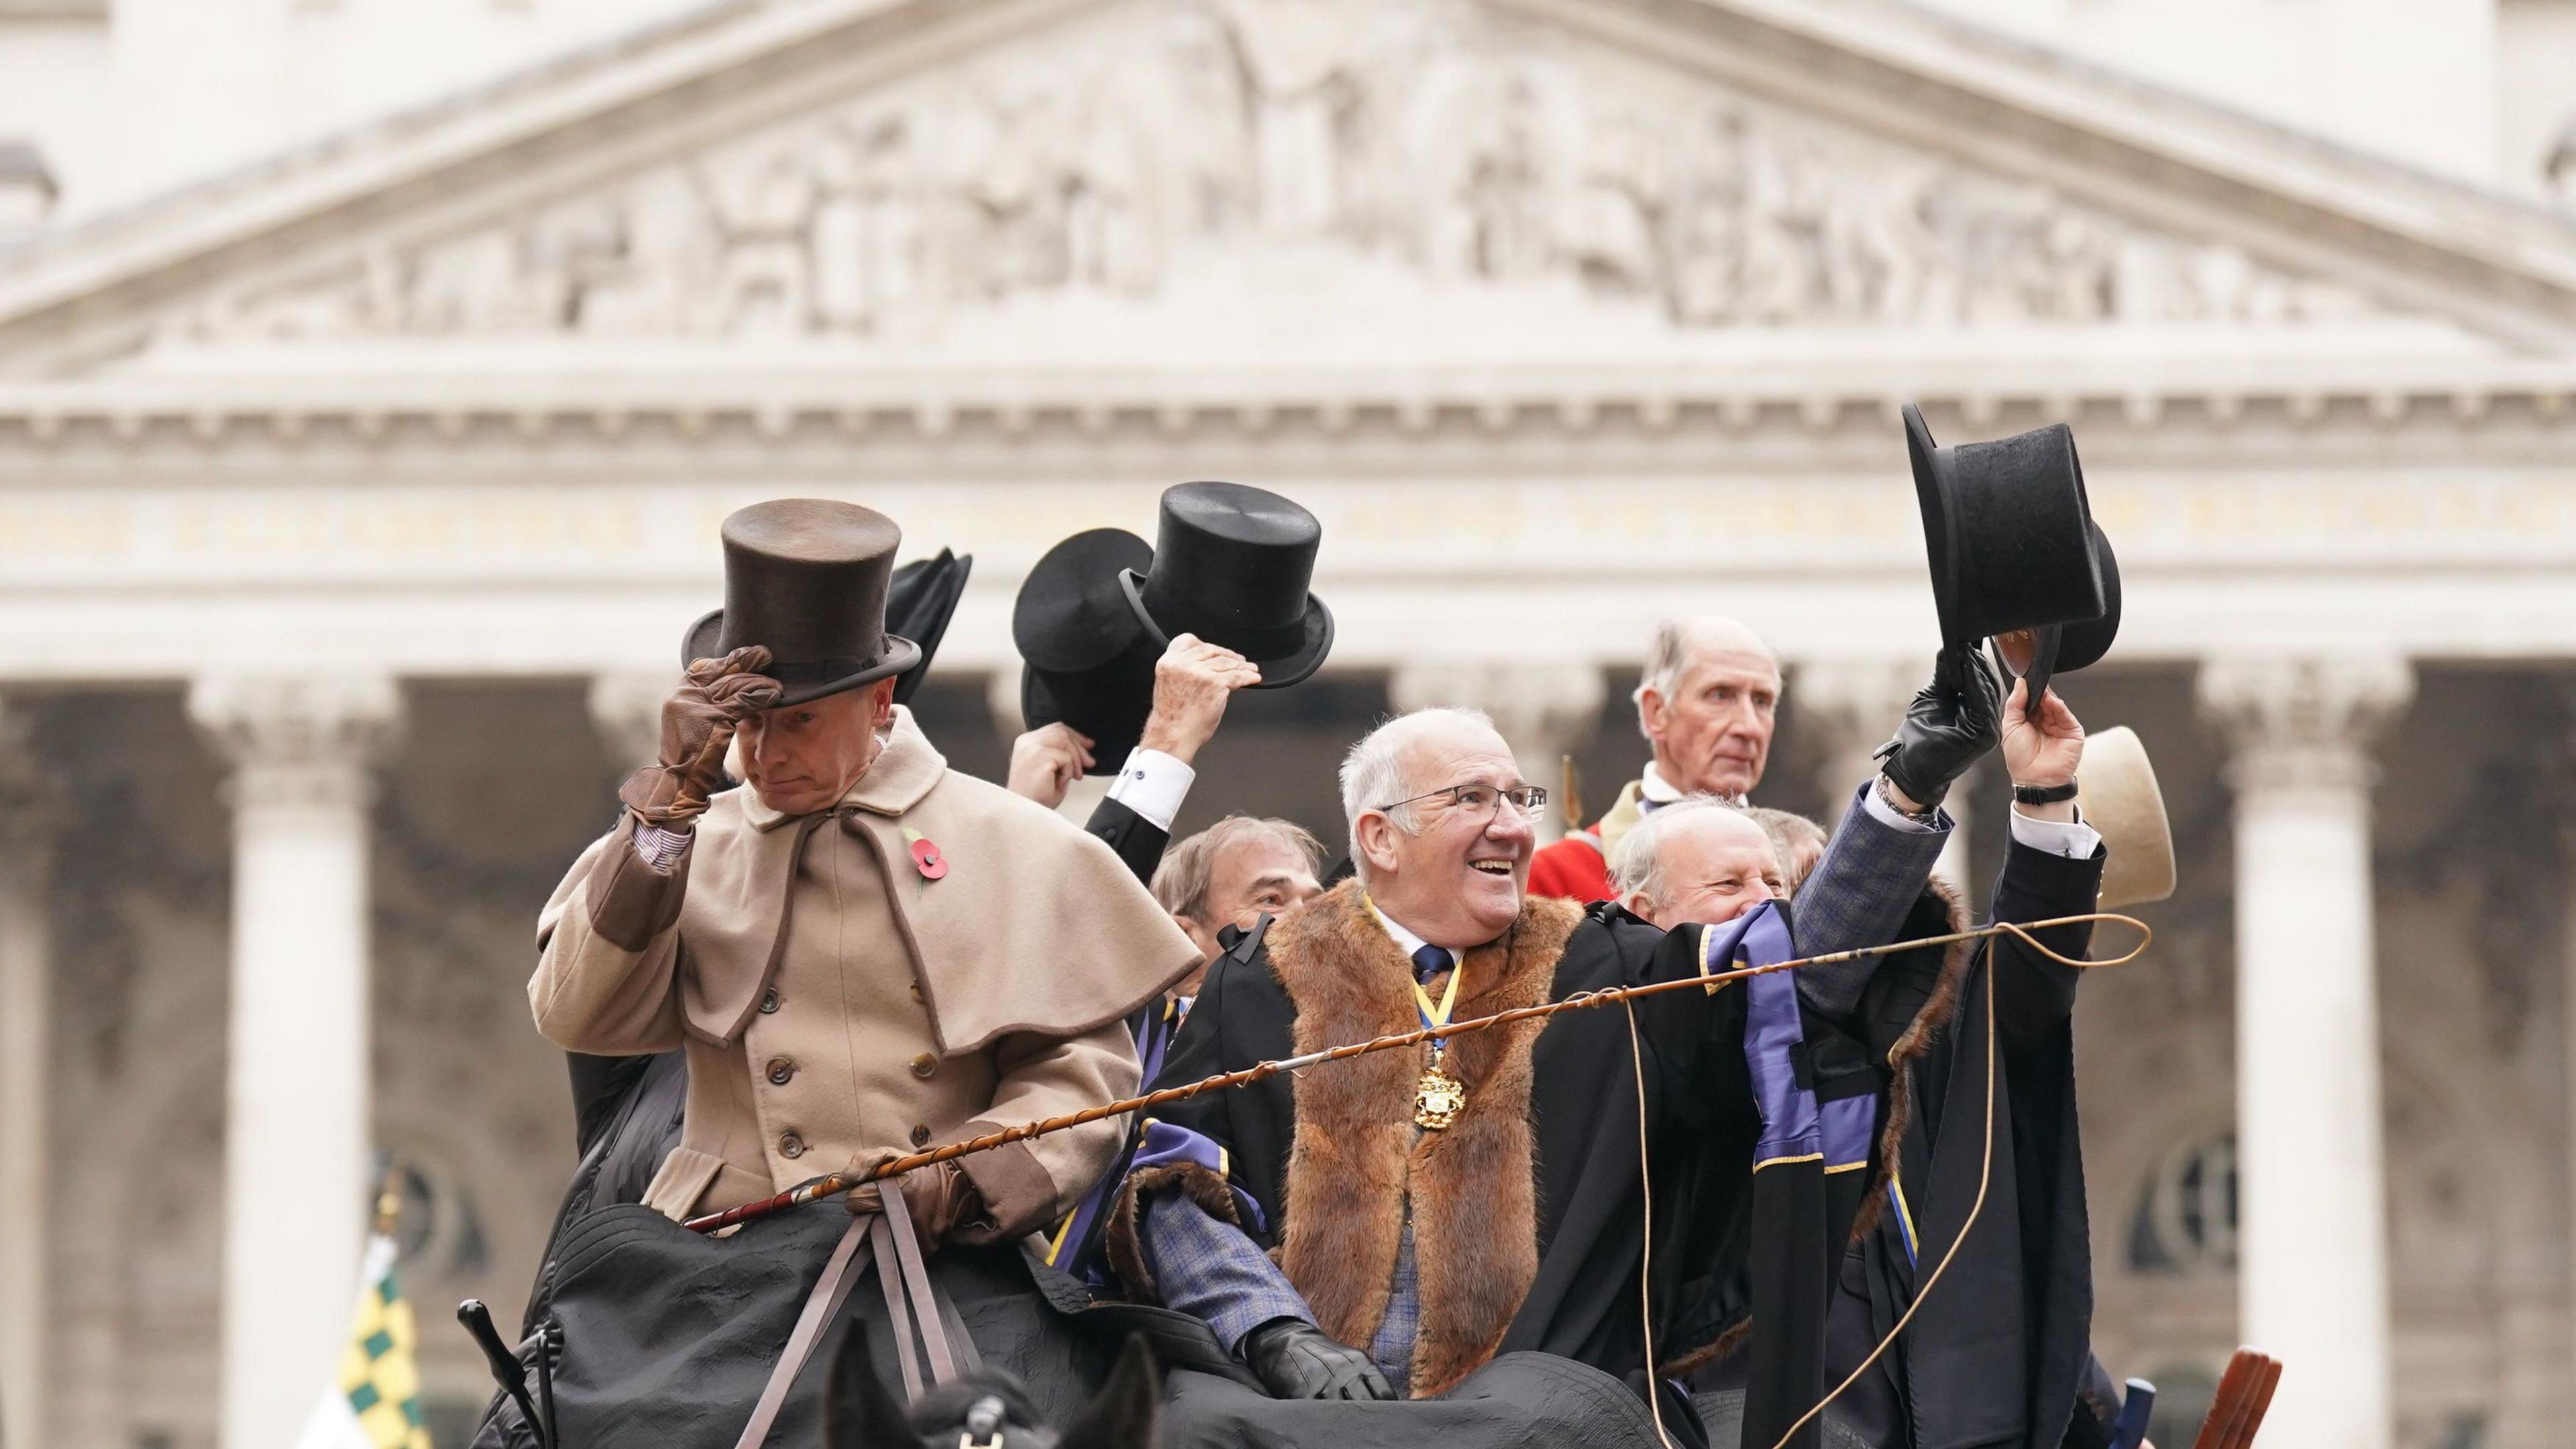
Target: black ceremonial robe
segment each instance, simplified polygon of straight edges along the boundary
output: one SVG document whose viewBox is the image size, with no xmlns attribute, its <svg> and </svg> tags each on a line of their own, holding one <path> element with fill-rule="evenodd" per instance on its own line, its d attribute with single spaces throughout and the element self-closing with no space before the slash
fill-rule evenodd
<svg viewBox="0 0 2576 1449">
<path fill-rule="evenodd" d="M 1107 1233 L 1110 1259 L 1135 1294 L 1154 1296 L 1136 1234 L 1137 1195 L 1175 1184 L 1277 1256 L 1329 1334 L 1364 1345 L 1382 1314 L 1396 1245 L 1410 1214 L 1423 1313 L 1413 1367 L 1416 1394 L 1431 1398 L 1497 1355 L 1533 1350 L 1589 1365 L 1646 1394 L 1649 1358 L 1663 1368 L 1715 1351 L 1750 1319 L 1758 1394 L 1747 1421 L 1776 1437 L 1821 1394 L 1823 1314 L 1831 1260 L 1819 1155 L 1793 1151 L 1756 1173 L 1756 1148 L 1767 1139 L 1747 1021 L 1764 1010 L 1796 1032 L 1795 988 L 1785 973 L 1710 989 L 1682 990 L 1472 1034 L 1451 1043 L 1446 1065 L 1467 1084 L 1467 1107 L 1447 1132 L 1416 1134 L 1410 1107 L 1428 1047 L 1343 1061 L 1165 1105 L 1156 1119 L 1213 1143 L 1222 1178 L 1198 1162 L 1141 1168 L 1129 1178 Z M 1271 927 L 1257 950 L 1219 959 L 1156 1082 L 1164 1087 L 1418 1025 L 1405 961 L 1350 882 Z M 1456 1020 L 1603 987 L 1688 978 L 1727 970 L 1746 923 L 1664 933 L 1613 906 L 1533 899 L 1505 940 L 1468 954 Z M 1811 1145 L 1815 1110 L 1793 1042 L 1766 1057 L 1784 1094 L 1801 1097 Z M 1661 1409 L 1678 1442 L 1704 1443 L 1698 1421 L 1678 1395 L 1663 1393 Z M 1640 1153 L 1638 1062 L 1643 1064 L 1645 1143 Z M 1249 1197 L 1252 1220 L 1237 1212 L 1233 1190 Z"/>
<path fill-rule="evenodd" d="M 1835 1407 L 1839 1418 L 1874 1444 L 1922 1449 L 2043 1449 L 2104 1444 L 2111 1405 L 2079 1397 L 2090 1366 L 2091 1246 L 2076 1107 L 2071 1016 L 2080 970 L 2059 965 L 2007 935 L 1943 969 L 1931 951 L 1891 961 L 1874 979 L 1861 1007 L 1868 1053 L 1893 1101 L 1899 1100 L 1891 1175 L 1884 1142 L 1866 1225 L 1839 1272 L 1831 1358 L 1836 1382 L 1890 1329 L 1954 1241 L 1958 1255 L 1887 1356 Z M 1994 920 L 2028 922 L 2093 911 L 2105 855 L 2074 861 L 2014 842 L 1994 895 Z M 1985 1158 L 1987 1066 L 1995 1071 L 1994 1151 L 1986 1206 L 1960 1242 Z M 1910 937 L 1950 929 L 1955 911 L 1929 893 L 1904 932 Z M 2089 948 L 2089 925 L 2036 933 L 2052 950 L 2080 960 Z M 1819 1037 L 1819 1055 L 1838 1061 L 1837 1044 Z"/>
</svg>

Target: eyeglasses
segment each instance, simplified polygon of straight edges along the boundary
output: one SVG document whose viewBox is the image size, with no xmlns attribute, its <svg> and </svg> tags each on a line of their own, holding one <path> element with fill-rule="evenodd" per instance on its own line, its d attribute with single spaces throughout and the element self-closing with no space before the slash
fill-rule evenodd
<svg viewBox="0 0 2576 1449">
<path fill-rule="evenodd" d="M 1445 797 L 1450 807 L 1476 819 L 1492 819 L 1502 802 L 1507 802 L 1522 816 L 1535 816 L 1548 800 L 1548 791 L 1543 787 L 1528 785 L 1505 787 L 1471 783 L 1446 787 L 1380 807 L 1384 811 L 1391 812 L 1403 806 Z"/>
</svg>

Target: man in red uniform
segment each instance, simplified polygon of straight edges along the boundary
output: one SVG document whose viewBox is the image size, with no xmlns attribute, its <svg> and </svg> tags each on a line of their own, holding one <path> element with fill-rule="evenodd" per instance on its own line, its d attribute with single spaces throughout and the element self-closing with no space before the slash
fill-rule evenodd
<svg viewBox="0 0 2576 1449">
<path fill-rule="evenodd" d="M 1707 616 L 1666 620 L 1658 626 L 1636 698 L 1642 732 L 1652 747 L 1652 757 L 1640 778 L 1624 785 L 1611 809 L 1593 826 L 1572 832 L 1534 854 L 1528 880 L 1531 894 L 1595 901 L 1614 897 L 1607 861 L 1623 833 L 1654 808 L 1698 793 L 1740 803 L 1761 779 L 1773 734 L 1781 683 L 1776 657 L 1756 633 L 1733 618 Z"/>
</svg>

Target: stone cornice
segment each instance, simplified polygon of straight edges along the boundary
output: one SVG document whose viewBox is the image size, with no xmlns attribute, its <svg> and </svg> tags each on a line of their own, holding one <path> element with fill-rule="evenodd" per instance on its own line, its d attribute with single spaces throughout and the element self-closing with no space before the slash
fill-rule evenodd
<svg viewBox="0 0 2576 1449">
<path fill-rule="evenodd" d="M 716 436 L 775 442 L 815 433 L 929 443 L 970 435 L 1018 443 L 1051 436 L 1245 437 L 1284 432 L 1326 437 L 1551 431 L 1573 436 L 1661 434 L 1714 422 L 1727 432 L 1823 435 L 1884 426 L 1911 400 L 1983 432 L 2037 418 L 2186 433 L 2269 426 L 2299 430 L 2487 426 L 2510 417 L 2549 433 L 2576 423 L 2576 360 L 2503 357 L 1892 362 L 1856 357 L 1832 362 L 1681 368 L 1233 371 L 674 370 L 666 374 L 556 373 L 519 377 L 489 372 L 136 378 L 66 383 L 0 383 L 0 449 L 95 443 L 197 447 L 260 439 L 292 446 L 326 436 L 372 444 L 414 435 L 446 446 L 462 441 L 622 440 L 648 431 L 684 446 Z"/>
</svg>

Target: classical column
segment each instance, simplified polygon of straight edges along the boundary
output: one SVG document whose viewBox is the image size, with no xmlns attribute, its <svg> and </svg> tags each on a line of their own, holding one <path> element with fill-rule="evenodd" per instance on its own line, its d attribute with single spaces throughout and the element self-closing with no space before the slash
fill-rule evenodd
<svg viewBox="0 0 2576 1449">
<path fill-rule="evenodd" d="M 1566 829 L 1560 788 L 1564 756 L 1587 741 L 1598 724 L 1606 693 L 1600 669 L 1586 662 L 1424 661 L 1400 666 L 1390 678 L 1390 701 L 1399 712 L 1439 706 L 1483 709 L 1512 750 L 1525 782 L 1548 787 L 1551 797 L 1538 831 L 1542 842 L 1554 839 Z"/>
<path fill-rule="evenodd" d="M 2561 1341 L 2567 1356 L 2562 1358 L 2563 1383 L 2576 1384 L 2576 909 L 2565 911 L 2559 1009 L 2566 1136 L 2563 1142 L 2566 1175 L 2564 1199 L 2566 1206 L 2566 1280 L 2562 1286 L 2564 1332 Z M 2564 858 L 2576 858 L 2576 820 L 2563 823 L 2560 843 Z M 2566 761 L 2576 765 L 2576 729 L 2561 737 Z M 2576 716 L 2576 686 L 2561 691 L 2562 706 Z"/>
<path fill-rule="evenodd" d="M 2386 1449 L 2391 1441 L 2389 1281 L 2371 861 L 2371 742 L 2413 694 L 2413 672 L 2402 657 L 2373 654 L 2214 659 L 2203 666 L 2198 686 L 2202 711 L 2229 737 L 2235 804 L 2240 1336 L 2288 1364 L 2270 1422 L 2299 1425 L 2299 1441 L 2321 1449 Z"/>
<path fill-rule="evenodd" d="M 231 977 L 228 1048 L 220 1434 L 221 1449 L 274 1449 L 292 1442 L 334 1372 L 346 1332 L 367 1220 L 370 1175 L 368 834 L 369 766 L 398 717 L 396 687 L 383 676 L 209 677 L 196 682 L 187 703 L 197 725 L 233 766 L 228 793 L 234 812 Z"/>
<path fill-rule="evenodd" d="M 51 1181 L 52 967 L 47 903 L 58 802 L 38 769 L 24 716 L 11 711 L 0 717 L 0 853 L 0 1445 L 43 1445 L 54 1441 L 47 1427 L 50 1383 L 47 1348 L 52 1328 L 48 1263 L 56 1233 L 49 1221 Z"/>
<path fill-rule="evenodd" d="M 1893 736 L 1907 706 L 1930 678 L 1922 659 L 1909 657 L 1825 658 L 1799 662 L 1792 685 L 1796 726 L 1820 741 L 1816 781 L 1827 812 L 1821 823 L 1833 830 L 1858 785 L 1880 773 L 1875 753 Z M 1973 899 L 1969 862 L 1969 799 L 1975 772 L 1954 786 L 1943 806 L 1956 824 L 1934 868 L 1934 875 Z"/>
</svg>

